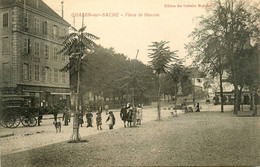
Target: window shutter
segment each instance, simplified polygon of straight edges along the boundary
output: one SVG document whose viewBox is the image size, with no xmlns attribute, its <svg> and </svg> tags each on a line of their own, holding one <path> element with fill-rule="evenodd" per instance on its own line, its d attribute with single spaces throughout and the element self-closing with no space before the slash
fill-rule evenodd
<svg viewBox="0 0 260 167">
<path fill-rule="evenodd" d="M 29 80 L 32 80 L 32 67 L 33 66 L 29 65 Z"/>
<path fill-rule="evenodd" d="M 52 71 L 50 67 L 49 69 L 49 82 L 53 81 L 52 80 Z"/>
<path fill-rule="evenodd" d="M 43 82 L 47 81 L 46 80 L 46 74 L 45 76 L 46 73 L 44 65 L 42 68 L 42 74 Z"/>
<path fill-rule="evenodd" d="M 42 32 L 45 36 L 45 21 L 42 21 Z"/>
<path fill-rule="evenodd" d="M 20 69 L 20 79 L 23 80 L 23 64 L 21 64 Z"/>
<path fill-rule="evenodd" d="M 29 38 L 27 43 L 28 45 L 28 54 L 32 53 L 31 52 L 31 47 L 30 38 Z"/>
</svg>

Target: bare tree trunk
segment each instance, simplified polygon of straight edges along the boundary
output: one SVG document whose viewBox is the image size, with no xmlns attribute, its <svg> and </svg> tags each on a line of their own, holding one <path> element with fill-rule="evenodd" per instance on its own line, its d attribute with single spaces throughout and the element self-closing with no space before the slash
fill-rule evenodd
<svg viewBox="0 0 260 167">
<path fill-rule="evenodd" d="M 224 99 L 223 96 L 224 98 L 223 91 L 223 86 L 222 75 L 220 72 L 220 90 L 221 104 L 221 113 L 225 112 L 224 111 Z"/>
<path fill-rule="evenodd" d="M 238 88 L 239 92 L 239 97 L 238 95 L 239 99 L 238 97 L 239 101 L 238 99 L 239 104 L 238 106 L 238 110 L 239 112 L 241 108 L 240 107 L 242 103 L 242 112 L 243 110 L 243 104 L 241 98 L 243 87 L 241 87 L 240 90 Z"/>
<path fill-rule="evenodd" d="M 239 101 L 239 91 L 238 86 L 235 82 L 234 86 L 235 90 L 235 95 L 234 110 L 234 114 L 237 114 L 239 109 L 240 102 Z"/>
<path fill-rule="evenodd" d="M 73 133 L 71 137 L 71 142 L 78 142 L 80 141 L 79 128 L 79 122 L 78 118 L 79 114 L 79 106 L 80 96 L 79 98 L 80 90 L 80 64 L 81 60 L 79 57 L 77 76 L 77 91 L 75 100 L 75 104 L 76 110 L 74 114 L 73 125 Z"/>
<path fill-rule="evenodd" d="M 160 74 L 158 74 L 158 89 L 157 102 L 158 116 L 158 120 L 161 120 L 161 113 L 160 98 L 161 84 L 160 78 Z"/>
</svg>

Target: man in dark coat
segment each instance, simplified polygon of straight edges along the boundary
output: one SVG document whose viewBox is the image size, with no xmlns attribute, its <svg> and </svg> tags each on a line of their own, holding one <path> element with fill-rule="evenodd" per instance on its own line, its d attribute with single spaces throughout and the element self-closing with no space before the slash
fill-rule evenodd
<svg viewBox="0 0 260 167">
<path fill-rule="evenodd" d="M 93 113 L 92 115 L 91 111 L 88 111 L 86 115 L 87 123 L 87 127 L 93 127 L 92 125 L 92 121 Z"/>
<path fill-rule="evenodd" d="M 64 126 L 68 126 L 69 118 L 70 117 L 68 108 L 65 108 L 65 110 L 63 114 Z"/>
<path fill-rule="evenodd" d="M 124 105 L 121 110 L 120 112 L 120 116 L 121 118 L 124 122 L 124 127 L 126 127 L 126 122 L 128 117 L 127 110 L 126 106 Z"/>
</svg>

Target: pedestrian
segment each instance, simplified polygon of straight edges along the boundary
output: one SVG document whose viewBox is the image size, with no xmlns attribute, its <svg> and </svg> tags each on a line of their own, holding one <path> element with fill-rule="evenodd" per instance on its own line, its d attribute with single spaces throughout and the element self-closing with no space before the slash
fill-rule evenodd
<svg viewBox="0 0 260 167">
<path fill-rule="evenodd" d="M 98 112 L 102 113 L 103 110 L 101 105 L 99 108 L 98 106 Z"/>
<path fill-rule="evenodd" d="M 57 107 L 55 105 L 53 108 L 52 106 L 52 110 L 54 117 L 54 121 L 58 122 L 57 121 L 57 116 L 59 111 Z"/>
<path fill-rule="evenodd" d="M 96 114 L 96 118 L 97 130 L 102 130 L 101 124 L 102 126 L 102 120 L 101 113 L 99 110 Z"/>
<path fill-rule="evenodd" d="M 109 107 L 107 103 L 105 106 L 106 115 L 108 115 L 109 111 L 108 113 L 109 110 Z"/>
<path fill-rule="evenodd" d="M 135 104 L 132 109 L 133 113 L 132 114 L 132 118 L 133 126 L 136 126 L 137 120 L 137 107 L 136 109 Z"/>
<path fill-rule="evenodd" d="M 64 126 L 68 126 L 69 118 L 69 111 L 67 107 L 66 106 L 63 114 L 63 118 L 62 121 L 64 121 Z"/>
<path fill-rule="evenodd" d="M 68 121 L 70 124 L 71 120 L 71 110 L 72 109 L 68 108 Z"/>
<path fill-rule="evenodd" d="M 80 110 L 80 113 L 78 115 L 78 124 L 82 126 L 80 127 L 83 127 L 83 122 L 84 124 L 83 119 L 83 114 Z"/>
<path fill-rule="evenodd" d="M 137 125 L 141 125 L 141 124 L 143 117 L 143 113 L 141 105 L 139 104 L 137 108 Z"/>
<path fill-rule="evenodd" d="M 128 115 L 127 114 L 127 109 L 125 105 L 124 105 L 121 110 L 120 113 L 120 117 L 122 120 L 123 122 L 124 120 L 124 127 L 126 127 L 126 123 Z"/>
<path fill-rule="evenodd" d="M 38 111 L 38 126 L 42 126 L 39 124 L 41 124 L 43 117 L 44 111 L 44 107 L 43 106 L 39 108 Z"/>
<path fill-rule="evenodd" d="M 109 111 L 109 115 L 106 121 L 106 122 L 108 125 L 110 130 L 114 128 L 113 127 L 115 124 L 115 119 L 114 115 L 112 111 Z"/>
<path fill-rule="evenodd" d="M 87 128 L 90 127 L 94 127 L 92 126 L 92 122 L 93 114 L 90 112 L 92 111 L 88 111 L 86 115 L 87 123 Z"/>
<path fill-rule="evenodd" d="M 198 102 L 196 106 L 196 111 L 194 112 L 200 112 L 200 107 Z"/>
<path fill-rule="evenodd" d="M 133 108 L 130 104 L 130 108 L 128 109 L 127 116 L 128 116 L 127 121 L 128 122 L 127 125 L 128 126 L 132 127 L 132 123 L 133 119 L 132 121 L 133 113 Z"/>
</svg>

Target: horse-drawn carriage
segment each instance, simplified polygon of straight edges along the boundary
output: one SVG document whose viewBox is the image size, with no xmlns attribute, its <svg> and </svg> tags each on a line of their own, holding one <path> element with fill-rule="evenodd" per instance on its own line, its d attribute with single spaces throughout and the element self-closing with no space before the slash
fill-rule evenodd
<svg viewBox="0 0 260 167">
<path fill-rule="evenodd" d="M 19 126 L 21 122 L 23 126 L 28 127 L 32 127 L 37 125 L 37 118 L 39 115 L 39 108 L 36 108 L 34 103 L 35 97 L 30 95 L 2 95 L 0 98 L 1 107 L 0 108 L 1 125 L 7 128 L 15 128 Z"/>
</svg>

